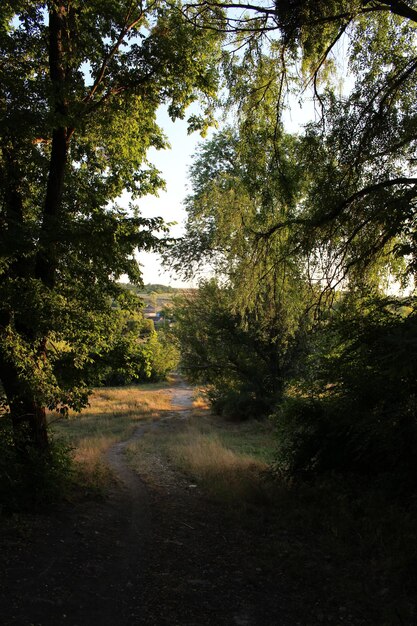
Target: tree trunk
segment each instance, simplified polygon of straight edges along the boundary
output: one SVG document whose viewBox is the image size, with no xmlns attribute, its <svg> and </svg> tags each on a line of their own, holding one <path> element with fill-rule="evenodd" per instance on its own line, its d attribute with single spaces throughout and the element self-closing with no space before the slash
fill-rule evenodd
<svg viewBox="0 0 417 626">
<path fill-rule="evenodd" d="M 25 381 L 21 380 L 17 371 L 11 362 L 4 361 L 0 361 L 0 376 L 9 406 L 13 430 L 13 436 L 15 447 L 23 457 L 27 457 L 33 449 L 46 452 L 48 449 L 48 440 L 46 414 L 45 407 L 39 404 Z"/>
<path fill-rule="evenodd" d="M 49 443 L 47 430 L 46 411 L 44 407 L 36 403 L 35 399 L 25 398 L 20 398 L 16 401 L 10 403 L 14 442 L 16 449 L 26 457 L 31 449 L 47 453 L 49 449 Z"/>
<path fill-rule="evenodd" d="M 53 108 L 59 123 L 52 131 L 52 140 L 48 178 L 34 271 L 34 276 L 50 289 L 54 289 L 57 264 L 57 245 L 59 221 L 63 194 L 68 148 L 67 129 L 65 125 L 67 106 L 65 95 L 66 71 L 64 60 L 65 53 L 64 46 L 66 23 L 66 9 L 63 3 L 56 3 L 50 5 L 49 18 L 49 51 L 50 75 L 53 97 Z M 48 440 L 45 408 L 36 397 L 36 390 L 30 388 L 30 383 L 21 377 L 17 368 L 6 358 L 0 364 L 0 375 L 7 397 L 13 428 L 14 441 L 17 449 L 25 456 L 33 450 L 48 452 Z M 15 328 L 33 343 L 38 336 L 37 328 Z M 45 341 L 41 349 L 46 359 Z"/>
<path fill-rule="evenodd" d="M 54 112 L 61 124 L 52 130 L 52 143 L 45 201 L 36 264 L 35 275 L 49 288 L 54 288 L 57 263 L 57 232 L 63 196 L 65 173 L 68 151 L 68 130 L 64 123 L 68 112 L 65 91 L 67 72 L 64 61 L 64 42 L 66 31 L 66 10 L 62 3 L 52 8 L 49 13 L 49 54 L 50 76 L 54 99 Z"/>
</svg>

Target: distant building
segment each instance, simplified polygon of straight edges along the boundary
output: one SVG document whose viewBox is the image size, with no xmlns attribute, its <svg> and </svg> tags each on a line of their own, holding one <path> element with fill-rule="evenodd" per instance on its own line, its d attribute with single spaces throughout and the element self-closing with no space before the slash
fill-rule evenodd
<svg viewBox="0 0 417 626">
<path fill-rule="evenodd" d="M 155 307 L 150 304 L 147 304 L 143 309 L 143 314 L 145 318 L 155 320 L 155 319 L 159 319 L 160 313 L 155 311 Z"/>
</svg>

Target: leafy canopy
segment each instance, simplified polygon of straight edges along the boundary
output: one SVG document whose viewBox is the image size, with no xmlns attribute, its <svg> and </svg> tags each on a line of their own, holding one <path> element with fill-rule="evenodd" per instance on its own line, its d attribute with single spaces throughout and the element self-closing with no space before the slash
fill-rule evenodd
<svg viewBox="0 0 417 626">
<path fill-rule="evenodd" d="M 205 107 L 205 118 L 189 118 L 190 129 L 202 128 L 209 122 L 218 79 L 219 34 L 198 29 L 183 19 L 180 3 L 117 0 L 82 2 L 20 0 L 1 3 L 0 12 L 0 346 L 0 375 L 13 419 L 32 422 L 32 438 L 38 438 L 43 408 L 82 407 L 90 384 L 88 368 L 110 350 L 119 323 L 110 305 L 115 299 L 122 308 L 133 307 L 132 298 L 115 283 L 122 274 L 127 274 L 132 282 L 140 282 L 141 275 L 134 251 L 159 247 L 158 231 L 165 232 L 160 218 L 142 219 L 136 205 L 121 209 L 116 200 L 127 189 L 134 201 L 164 185 L 156 168 L 146 160 L 149 147 L 163 149 L 168 143 L 156 120 L 156 110 L 166 104 L 172 119 L 183 118 L 190 103 L 201 98 Z"/>
</svg>

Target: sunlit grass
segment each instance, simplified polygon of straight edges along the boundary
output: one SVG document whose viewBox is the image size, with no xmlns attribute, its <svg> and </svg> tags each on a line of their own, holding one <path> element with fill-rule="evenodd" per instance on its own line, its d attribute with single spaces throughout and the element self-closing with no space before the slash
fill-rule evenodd
<svg viewBox="0 0 417 626">
<path fill-rule="evenodd" d="M 208 399 L 202 394 L 197 392 L 193 401 L 193 408 L 196 409 L 207 410 L 211 407 L 210 406 Z"/>
<path fill-rule="evenodd" d="M 132 465 L 139 471 L 146 474 L 149 465 L 162 455 L 168 463 L 201 487 L 213 498 L 227 504 L 242 506 L 267 500 L 264 475 L 268 467 L 267 459 L 272 457 L 274 445 L 270 425 L 256 422 L 241 424 L 230 424 L 201 411 L 201 404 L 197 402 L 198 411 L 185 423 L 176 423 L 174 428 L 160 429 L 148 433 L 143 437 L 129 446 L 129 453 Z"/>
<path fill-rule="evenodd" d="M 188 473 L 212 495 L 224 501 L 242 504 L 263 499 L 265 495 L 262 486 L 262 474 L 268 466 L 249 454 L 244 454 L 234 451 L 223 443 L 219 435 L 215 433 L 204 434 L 196 427 L 191 426 L 183 433 L 179 435 L 176 440 L 170 447 L 169 452 L 172 458 L 179 468 Z"/>
<path fill-rule="evenodd" d="M 55 414 L 50 415 L 51 428 L 56 439 L 63 440 L 73 448 L 73 456 L 75 463 L 76 471 L 84 485 L 92 487 L 100 487 L 108 483 L 111 478 L 111 474 L 105 462 L 104 455 L 111 445 L 118 441 L 129 438 L 139 422 L 151 421 L 162 414 L 171 410 L 170 397 L 166 390 L 167 384 L 151 384 L 147 385 L 112 388 L 102 388 L 95 390 L 90 398 L 89 406 L 80 413 L 71 412 L 68 418 L 57 418 Z"/>
</svg>

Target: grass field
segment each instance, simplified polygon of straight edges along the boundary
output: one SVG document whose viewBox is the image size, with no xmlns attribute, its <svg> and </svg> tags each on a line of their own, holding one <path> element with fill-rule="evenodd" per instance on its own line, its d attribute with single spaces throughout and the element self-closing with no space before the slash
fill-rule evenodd
<svg viewBox="0 0 417 626">
<path fill-rule="evenodd" d="M 271 425 L 266 422 L 248 422 L 240 424 L 226 422 L 210 415 L 203 400 L 197 395 L 194 404 L 194 413 L 187 422 L 174 421 L 171 428 L 152 429 L 128 447 L 130 461 L 138 470 L 146 473 L 147 469 L 143 466 L 144 460 L 151 464 L 150 451 L 161 455 L 176 468 L 196 480 L 213 496 L 225 501 L 245 503 L 254 499 L 263 498 L 262 476 L 273 459 L 275 445 Z M 72 447 L 75 464 L 84 484 L 96 487 L 104 487 L 111 477 L 103 459 L 106 451 L 114 442 L 129 438 L 139 423 L 145 423 L 170 414 L 175 407 L 172 403 L 167 383 L 113 388 L 96 389 L 90 399 L 90 406 L 80 414 L 71 414 L 68 419 L 57 419 L 51 414 L 50 419 L 54 435 Z"/>
<path fill-rule="evenodd" d="M 273 457 L 275 445 L 271 427 L 268 423 L 255 421 L 239 424 L 226 422 L 203 411 L 196 406 L 194 413 L 186 423 L 176 423 L 175 427 L 154 430 L 147 433 L 128 447 L 130 462 L 140 473 L 146 473 L 155 458 L 155 454 L 176 469 L 200 486 L 212 497 L 224 504 L 244 507 L 262 501 L 267 497 L 264 476 Z"/>
</svg>

